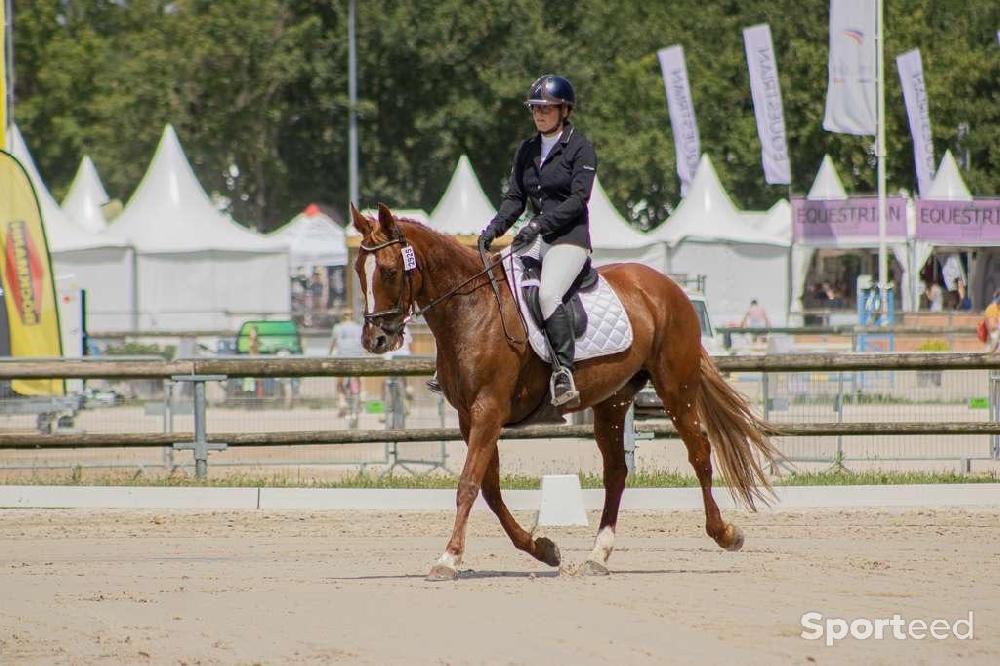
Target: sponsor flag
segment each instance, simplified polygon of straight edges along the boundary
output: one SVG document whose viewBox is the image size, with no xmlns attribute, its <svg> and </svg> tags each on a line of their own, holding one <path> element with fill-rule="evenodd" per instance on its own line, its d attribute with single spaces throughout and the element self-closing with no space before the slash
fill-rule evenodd
<svg viewBox="0 0 1000 666">
<path fill-rule="evenodd" d="M 828 85 L 823 126 L 827 131 L 857 135 L 876 135 L 876 80 L 877 70 L 875 37 L 877 18 L 876 0 L 830 0 Z"/>
<path fill-rule="evenodd" d="M 929 192 L 935 169 L 935 161 L 930 119 L 928 97 L 923 74 L 921 55 L 917 48 L 896 57 L 914 148 L 914 156 L 918 189 L 921 196 L 925 196 Z"/>
<path fill-rule="evenodd" d="M 697 170 L 700 157 L 700 142 L 683 50 L 682 46 L 676 45 L 657 51 L 665 87 L 669 114 L 674 140 L 678 175 L 681 182 L 681 193 L 684 197 Z"/>
<path fill-rule="evenodd" d="M 779 79 L 770 28 L 766 23 L 744 29 L 743 33 L 758 134 L 761 143 L 763 167 L 766 183 L 791 185 L 790 165 Z"/>
<path fill-rule="evenodd" d="M 26 171 L 17 159 L 8 153 L 0 151 L 0 278 L 6 317 L 0 319 L 0 324 L 7 327 L 0 332 L 10 356 L 62 356 L 58 311 L 49 255 L 37 198 Z M 63 380 L 16 380 L 12 382 L 12 389 L 21 395 L 61 395 L 64 391 Z"/>
</svg>

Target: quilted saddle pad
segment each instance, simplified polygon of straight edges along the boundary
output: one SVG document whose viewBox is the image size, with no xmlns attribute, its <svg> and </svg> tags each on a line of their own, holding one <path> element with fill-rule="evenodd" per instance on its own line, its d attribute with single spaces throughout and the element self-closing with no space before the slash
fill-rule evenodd
<svg viewBox="0 0 1000 666">
<path fill-rule="evenodd" d="M 576 339 L 574 359 L 580 361 L 625 351 L 632 345 L 633 333 L 630 321 L 618 296 L 604 277 L 600 275 L 597 287 L 579 294 L 588 317 L 588 322 L 584 335 Z M 503 260 L 508 281 L 518 300 L 523 317 L 528 328 L 528 338 L 533 349 L 546 363 L 550 361 L 544 334 L 533 318 L 524 299 L 521 288 L 525 283 L 532 284 L 524 274 L 523 266 L 518 255 Z"/>
</svg>

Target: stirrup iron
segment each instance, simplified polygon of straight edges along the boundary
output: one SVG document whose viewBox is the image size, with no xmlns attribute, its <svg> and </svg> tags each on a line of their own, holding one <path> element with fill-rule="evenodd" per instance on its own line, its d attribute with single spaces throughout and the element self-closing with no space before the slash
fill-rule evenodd
<svg viewBox="0 0 1000 666">
<path fill-rule="evenodd" d="M 552 373 L 550 380 L 550 390 L 551 402 L 555 407 L 565 406 L 569 408 L 574 408 L 580 405 L 580 396 L 575 386 L 575 382 L 571 371 L 564 367 L 560 367 Z M 568 381 L 570 387 L 560 395 L 556 396 L 556 380 L 561 377 L 565 377 Z"/>
</svg>

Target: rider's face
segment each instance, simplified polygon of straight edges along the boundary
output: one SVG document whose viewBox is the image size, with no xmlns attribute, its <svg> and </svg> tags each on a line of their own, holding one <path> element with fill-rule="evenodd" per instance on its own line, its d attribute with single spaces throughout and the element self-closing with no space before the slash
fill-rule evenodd
<svg viewBox="0 0 1000 666">
<path fill-rule="evenodd" d="M 563 117 L 563 109 L 562 105 L 531 105 L 530 108 L 536 129 L 545 136 L 559 130 Z"/>
</svg>

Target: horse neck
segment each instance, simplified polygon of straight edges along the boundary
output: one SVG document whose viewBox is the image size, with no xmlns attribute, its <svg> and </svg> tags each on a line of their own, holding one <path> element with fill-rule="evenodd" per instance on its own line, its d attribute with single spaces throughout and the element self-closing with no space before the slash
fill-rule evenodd
<svg viewBox="0 0 1000 666">
<path fill-rule="evenodd" d="M 416 304 L 422 308 L 448 293 L 449 291 L 483 270 L 481 259 L 475 252 L 450 238 L 421 225 L 403 223 L 404 234 L 417 255 L 421 273 L 421 285 L 415 296 Z M 467 293 L 477 285 L 482 285 L 483 277 L 464 286 L 455 297 L 448 297 L 434 305 L 425 315 L 425 320 L 440 343 L 448 337 L 446 333 L 455 328 L 455 324 L 474 318 L 481 319 L 484 312 L 460 294 Z"/>
</svg>

